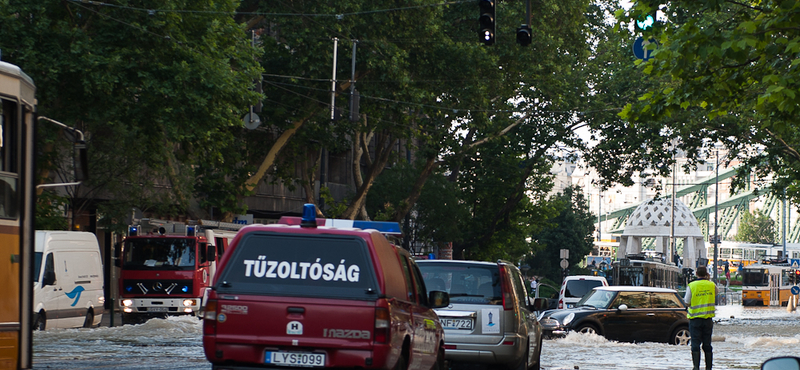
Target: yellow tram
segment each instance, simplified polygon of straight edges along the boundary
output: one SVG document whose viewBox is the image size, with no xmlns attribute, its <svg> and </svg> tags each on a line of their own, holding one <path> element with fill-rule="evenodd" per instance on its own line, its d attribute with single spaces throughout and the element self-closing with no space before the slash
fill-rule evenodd
<svg viewBox="0 0 800 370">
<path fill-rule="evenodd" d="M 32 306 L 34 218 L 34 159 L 33 150 L 35 115 L 35 87 L 31 78 L 15 65 L 0 61 L 0 288 L 0 363 L 0 369 L 32 368 L 32 333 L 31 328 Z"/>
<path fill-rule="evenodd" d="M 758 263 L 744 267 L 742 274 L 742 304 L 746 306 L 786 306 L 791 295 L 792 279 L 795 269 L 787 265 L 774 265 Z"/>
</svg>

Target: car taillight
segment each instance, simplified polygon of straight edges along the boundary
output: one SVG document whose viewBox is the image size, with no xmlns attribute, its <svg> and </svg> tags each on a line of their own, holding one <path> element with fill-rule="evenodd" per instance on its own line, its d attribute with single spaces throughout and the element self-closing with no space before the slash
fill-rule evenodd
<svg viewBox="0 0 800 370">
<path fill-rule="evenodd" d="M 504 310 L 513 310 L 514 306 L 514 299 L 512 286 L 510 281 L 508 272 L 505 266 L 502 265 L 498 267 L 500 271 L 499 278 L 501 282 L 502 296 L 502 302 Z"/>
<path fill-rule="evenodd" d="M 216 320 L 218 315 L 217 310 L 217 300 L 209 299 L 203 308 L 204 315 L 203 318 L 203 322 L 204 326 L 203 330 L 205 335 L 216 335 Z"/>
<path fill-rule="evenodd" d="M 558 302 L 558 309 L 562 309 L 564 308 L 563 305 L 563 301 L 561 298 Z"/>
<path fill-rule="evenodd" d="M 391 322 L 389 313 L 389 309 L 386 307 L 377 307 L 375 311 L 374 342 L 379 343 L 388 343 L 389 337 L 390 339 Z"/>
</svg>

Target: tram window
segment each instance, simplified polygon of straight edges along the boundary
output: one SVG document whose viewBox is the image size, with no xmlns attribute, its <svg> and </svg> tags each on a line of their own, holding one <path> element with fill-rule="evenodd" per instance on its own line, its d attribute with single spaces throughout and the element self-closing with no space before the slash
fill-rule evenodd
<svg viewBox="0 0 800 370">
<path fill-rule="evenodd" d="M 18 169 L 16 164 L 17 160 L 16 152 L 17 146 L 18 130 L 14 123 L 18 120 L 17 111 L 17 104 L 8 100 L 2 100 L 2 105 L 0 105 L 0 171 L 16 173 Z"/>
<path fill-rule="evenodd" d="M 745 270 L 742 275 L 742 284 L 752 286 L 768 286 L 768 276 L 764 270 Z"/>
</svg>

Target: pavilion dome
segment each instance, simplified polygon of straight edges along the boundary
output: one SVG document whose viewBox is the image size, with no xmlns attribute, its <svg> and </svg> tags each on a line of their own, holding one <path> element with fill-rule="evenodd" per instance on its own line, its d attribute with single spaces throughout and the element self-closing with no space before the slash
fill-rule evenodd
<svg viewBox="0 0 800 370">
<path fill-rule="evenodd" d="M 627 221 L 622 236 L 657 237 L 668 237 L 671 235 L 672 223 L 672 199 L 659 199 L 644 202 L 636 208 Z M 679 199 L 675 199 L 674 226 L 674 237 L 697 237 L 702 238 L 703 234 L 700 228 L 697 220 L 692 211 L 683 203 Z"/>
</svg>

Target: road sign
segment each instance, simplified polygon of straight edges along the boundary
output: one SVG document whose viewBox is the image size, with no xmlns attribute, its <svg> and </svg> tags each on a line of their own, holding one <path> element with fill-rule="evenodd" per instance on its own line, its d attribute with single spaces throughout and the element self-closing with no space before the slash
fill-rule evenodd
<svg viewBox="0 0 800 370">
<path fill-rule="evenodd" d="M 569 249 L 560 249 L 560 258 L 563 259 L 568 259 L 569 257 Z"/>
<path fill-rule="evenodd" d="M 800 294 L 800 287 L 796 286 L 792 286 L 794 287 L 791 287 L 791 293 L 795 295 L 796 295 Z"/>
<path fill-rule="evenodd" d="M 567 269 L 569 265 L 568 261 L 566 259 L 562 259 L 560 263 L 560 267 L 563 269 Z"/>
<path fill-rule="evenodd" d="M 655 48 L 651 49 L 648 48 L 648 45 L 652 43 L 656 45 L 657 49 L 658 45 L 655 39 L 644 40 L 643 37 L 637 37 L 633 45 L 633 51 L 634 55 L 637 59 L 641 59 L 645 61 L 649 60 L 655 50 Z"/>
</svg>

